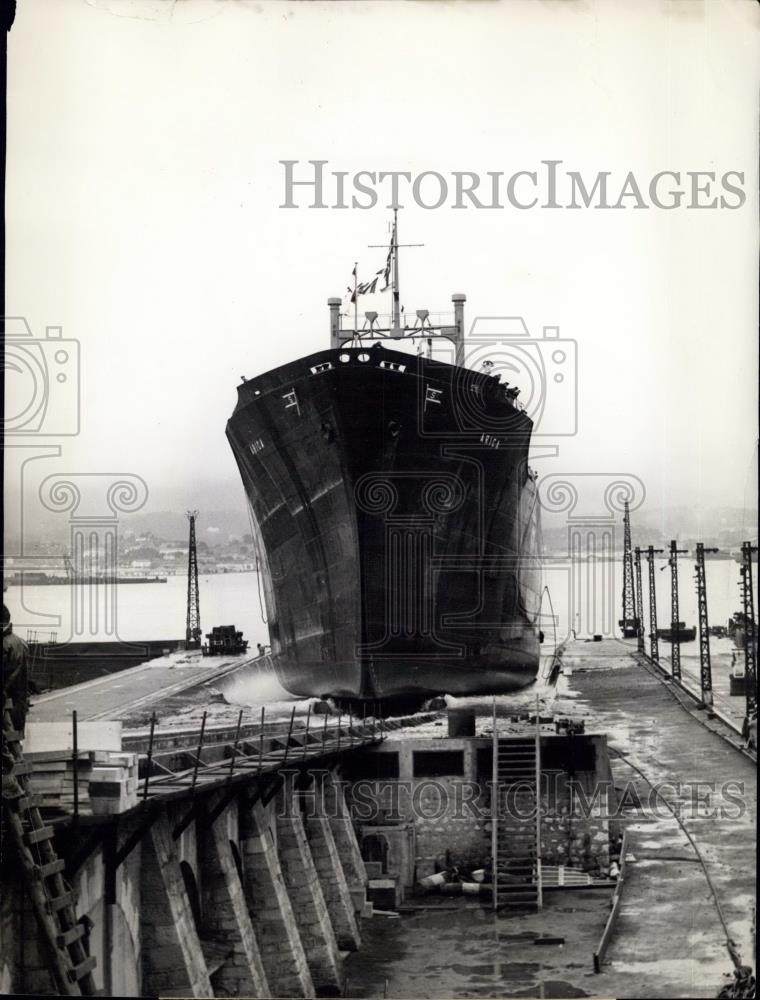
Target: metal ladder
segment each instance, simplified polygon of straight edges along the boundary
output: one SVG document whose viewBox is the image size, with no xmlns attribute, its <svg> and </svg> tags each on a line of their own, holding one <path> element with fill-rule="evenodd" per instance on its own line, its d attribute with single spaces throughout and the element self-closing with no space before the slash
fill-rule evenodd
<svg viewBox="0 0 760 1000">
<path fill-rule="evenodd" d="M 540 742 L 537 717 L 535 737 L 499 737 L 494 714 L 493 741 L 492 851 L 492 885 L 494 909 L 509 907 L 539 910 L 542 906 L 542 890 L 540 844 Z M 499 804 L 517 784 L 522 790 L 532 793 L 536 809 L 535 821 L 529 829 L 519 835 L 507 829 L 499 811 Z"/>
<path fill-rule="evenodd" d="M 96 995 L 98 991 L 92 975 L 97 959 L 87 954 L 83 940 L 88 930 L 78 921 L 75 909 L 75 894 L 63 876 L 65 862 L 59 858 L 53 844 L 54 828 L 45 825 L 38 807 L 38 799 L 28 789 L 29 763 L 24 760 L 21 748 L 21 734 L 14 729 L 11 713 L 14 704 L 5 698 L 3 708 L 2 752 L 3 762 L 2 787 L 3 818 L 33 904 L 41 936 L 59 993 L 72 996 Z"/>
</svg>

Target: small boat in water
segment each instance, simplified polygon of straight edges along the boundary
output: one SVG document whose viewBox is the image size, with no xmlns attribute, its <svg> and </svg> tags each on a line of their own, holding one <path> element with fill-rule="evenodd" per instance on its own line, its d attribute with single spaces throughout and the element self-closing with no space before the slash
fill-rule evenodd
<svg viewBox="0 0 760 1000">
<path fill-rule="evenodd" d="M 671 627 L 669 628 L 657 629 L 657 637 L 667 642 L 671 642 L 682 643 L 694 641 L 696 637 L 696 626 L 687 627 L 684 622 L 679 621 L 676 628 Z"/>
</svg>

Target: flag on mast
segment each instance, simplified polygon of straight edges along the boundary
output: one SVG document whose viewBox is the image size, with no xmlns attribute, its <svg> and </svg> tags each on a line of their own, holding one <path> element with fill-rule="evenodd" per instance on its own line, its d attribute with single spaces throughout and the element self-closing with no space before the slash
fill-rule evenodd
<svg viewBox="0 0 760 1000">
<path fill-rule="evenodd" d="M 385 284 L 381 291 L 382 292 L 387 291 L 390 286 L 391 267 L 396 239 L 396 222 L 394 221 L 392 230 L 390 246 L 389 247 L 385 266 L 382 272 Z"/>
<path fill-rule="evenodd" d="M 391 239 L 387 254 L 385 265 L 376 272 L 374 278 L 366 282 L 359 283 L 357 279 L 358 273 L 358 261 L 354 266 L 351 275 L 353 279 L 353 287 L 347 286 L 347 294 L 352 305 L 357 306 L 358 295 L 373 294 L 377 291 L 379 279 L 383 277 L 384 285 L 378 291 L 383 292 L 387 291 L 391 285 L 391 271 L 396 242 L 396 222 L 394 221 L 392 228 Z"/>
<path fill-rule="evenodd" d="M 358 291 L 357 286 L 357 274 L 358 262 L 355 262 L 354 267 L 351 273 L 353 280 L 353 287 L 347 287 L 347 293 L 350 297 L 350 303 L 355 305 L 357 300 L 357 295 Z"/>
</svg>

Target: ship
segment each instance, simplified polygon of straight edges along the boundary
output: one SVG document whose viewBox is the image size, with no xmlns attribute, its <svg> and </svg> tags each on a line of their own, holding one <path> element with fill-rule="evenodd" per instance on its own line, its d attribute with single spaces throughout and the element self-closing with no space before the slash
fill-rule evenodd
<svg viewBox="0 0 760 1000">
<path fill-rule="evenodd" d="M 240 383 L 237 402 L 226 430 L 248 501 L 274 669 L 281 684 L 294 695 L 326 698 L 365 710 L 370 703 L 388 710 L 416 709 L 430 697 L 489 695 L 514 691 L 536 680 L 540 655 L 541 541 L 536 475 L 527 464 L 533 421 L 517 399 L 518 391 L 485 368 L 474 372 L 464 365 L 464 295 L 453 295 L 453 325 L 433 327 L 423 310 L 413 328 L 402 324 L 398 303 L 397 222 L 388 255 L 394 257 L 393 314 L 385 328 L 371 312 L 363 330 L 342 328 L 341 299 L 330 299 L 330 347 Z M 430 349 L 434 336 L 449 340 L 454 355 L 448 361 L 434 358 Z M 413 355 L 394 342 L 415 337 L 428 345 L 427 353 Z"/>
<path fill-rule="evenodd" d="M 694 641 L 696 637 L 696 626 L 686 626 L 684 622 L 680 621 L 676 623 L 676 627 L 660 628 L 657 629 L 657 637 L 667 642 L 674 643 L 682 643 Z"/>
<path fill-rule="evenodd" d="M 728 621 L 726 631 L 727 636 L 733 639 L 735 646 L 740 649 L 744 649 L 747 643 L 748 636 L 754 636 L 756 644 L 755 628 L 754 623 L 750 617 L 743 611 L 738 611 L 733 614 L 731 619 Z"/>
</svg>

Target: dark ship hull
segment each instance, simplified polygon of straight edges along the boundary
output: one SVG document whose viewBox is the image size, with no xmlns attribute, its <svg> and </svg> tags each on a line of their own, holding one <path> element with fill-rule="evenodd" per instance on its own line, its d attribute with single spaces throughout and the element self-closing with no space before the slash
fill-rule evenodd
<svg viewBox="0 0 760 1000">
<path fill-rule="evenodd" d="M 365 701 L 417 699 L 440 693 L 471 695 L 511 691 L 535 680 L 539 661 L 538 611 L 540 598 L 539 521 L 535 482 L 527 464 L 532 421 L 507 398 L 498 380 L 450 365 L 378 347 L 322 351 L 243 383 L 227 432 L 250 504 L 260 564 L 274 665 L 281 683 L 294 694 Z"/>
</svg>

